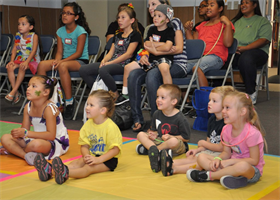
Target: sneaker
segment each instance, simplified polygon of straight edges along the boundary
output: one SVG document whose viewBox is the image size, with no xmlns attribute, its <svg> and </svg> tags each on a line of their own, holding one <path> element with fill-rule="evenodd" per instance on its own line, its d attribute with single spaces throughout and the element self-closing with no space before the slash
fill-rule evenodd
<svg viewBox="0 0 280 200">
<path fill-rule="evenodd" d="M 51 179 L 52 175 L 52 165 L 46 161 L 46 160 L 42 153 L 38 153 L 40 154 L 37 154 L 34 160 L 34 165 L 36 169 L 38 172 L 39 179 L 42 181 L 46 181 L 50 179 Z"/>
<path fill-rule="evenodd" d="M 157 173 L 158 172 L 160 171 L 160 165 L 161 163 L 160 158 L 160 154 L 158 148 L 154 145 L 150 147 L 148 151 L 149 158 L 150 162 L 150 164 L 152 171 Z"/>
<path fill-rule="evenodd" d="M 173 154 L 171 149 L 167 149 L 169 150 L 167 152 L 170 157 L 173 158 Z"/>
<path fill-rule="evenodd" d="M 115 102 L 115 106 L 122 105 L 124 103 L 129 101 L 129 98 L 124 97 L 124 95 L 119 95 L 119 96 Z"/>
<path fill-rule="evenodd" d="M 136 152 L 140 155 L 148 155 L 148 151 L 142 144 L 138 144 L 136 147 Z"/>
<path fill-rule="evenodd" d="M 238 188 L 247 186 L 248 182 L 247 183 L 247 178 L 245 177 L 239 176 L 241 177 L 234 177 L 230 175 L 226 175 L 226 176 L 221 177 L 220 181 L 221 185 L 228 189 L 236 189 Z"/>
<path fill-rule="evenodd" d="M 69 170 L 67 166 L 63 164 L 63 163 L 59 157 L 55 157 L 53 160 L 52 164 L 55 175 L 55 179 L 56 183 L 61 184 L 65 182 L 69 177 Z"/>
<path fill-rule="evenodd" d="M 73 104 L 71 104 L 67 105 L 64 111 L 64 115 L 63 116 L 65 120 L 70 120 L 74 117 L 75 105 L 75 100 L 73 100 Z"/>
<path fill-rule="evenodd" d="M 254 93 L 249 95 L 252 101 L 252 104 L 255 105 L 257 101 L 257 92 L 255 91 Z"/>
<path fill-rule="evenodd" d="M 34 160 L 38 153 L 34 152 L 29 152 L 25 154 L 25 159 L 28 164 L 32 166 L 34 165 Z"/>
<path fill-rule="evenodd" d="M 208 175 L 208 171 L 202 171 L 193 169 L 189 169 L 186 174 L 187 177 L 189 181 L 196 182 L 205 182 L 210 181 L 210 179 Z"/>
</svg>

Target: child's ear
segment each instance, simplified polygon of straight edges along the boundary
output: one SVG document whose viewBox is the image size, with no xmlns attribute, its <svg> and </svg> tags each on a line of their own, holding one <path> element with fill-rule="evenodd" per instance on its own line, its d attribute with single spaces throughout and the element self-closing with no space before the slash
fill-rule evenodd
<svg viewBox="0 0 280 200">
<path fill-rule="evenodd" d="M 171 100 L 172 105 L 175 106 L 178 102 L 176 98 L 175 98 Z"/>
<path fill-rule="evenodd" d="M 100 110 L 101 114 L 103 114 L 103 115 L 107 113 L 107 108 L 106 107 L 102 107 Z"/>
<path fill-rule="evenodd" d="M 32 25 L 29 26 L 30 31 L 35 27 Z"/>
<path fill-rule="evenodd" d="M 79 19 L 79 15 L 76 15 L 75 17 L 75 21 L 77 21 Z"/>
<path fill-rule="evenodd" d="M 50 90 L 48 89 L 44 89 L 43 94 L 43 96 L 49 96 Z"/>
<path fill-rule="evenodd" d="M 245 116 L 247 112 L 247 109 L 244 107 L 242 107 L 241 110 L 241 116 Z"/>
<path fill-rule="evenodd" d="M 132 25 L 135 21 L 135 18 L 131 18 L 130 21 Z"/>
</svg>

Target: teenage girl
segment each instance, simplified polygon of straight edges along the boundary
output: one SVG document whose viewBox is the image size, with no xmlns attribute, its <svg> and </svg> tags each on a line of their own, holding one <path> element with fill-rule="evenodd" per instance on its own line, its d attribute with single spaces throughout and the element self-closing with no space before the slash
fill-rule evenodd
<svg viewBox="0 0 280 200">
<path fill-rule="evenodd" d="M 9 94 L 5 96 L 5 99 L 15 104 L 19 102 L 21 98 L 21 94 L 18 92 L 18 88 L 19 88 L 24 78 L 26 69 L 31 69 L 32 74 L 36 74 L 38 65 L 40 61 L 40 53 L 43 53 L 40 49 L 41 46 L 39 37 L 35 30 L 35 21 L 33 17 L 28 15 L 22 15 L 18 20 L 18 31 L 15 37 L 15 44 L 13 47 L 10 62 L 6 66 L 7 71 L 9 80 L 12 87 L 12 89 Z M 15 71 L 18 67 L 18 71 L 17 80 L 15 77 Z"/>
<path fill-rule="evenodd" d="M 54 69 L 59 71 L 60 80 L 65 94 L 66 106 L 64 110 L 64 119 L 72 119 L 74 115 L 75 102 L 72 96 L 71 78 L 69 72 L 70 71 L 78 71 L 81 65 L 88 64 L 89 59 L 88 50 L 88 37 L 91 32 L 86 21 L 85 15 L 80 6 L 76 2 L 72 2 L 64 5 L 63 9 L 60 16 L 60 23 L 61 27 L 56 31 L 57 37 L 57 52 L 54 60 L 49 60 L 40 62 L 38 69 L 38 74 L 46 75 L 46 72 L 52 70 L 52 66 L 54 66 Z"/>
<path fill-rule="evenodd" d="M 0 150 L 0 154 L 13 154 L 26 160 L 29 165 L 33 165 L 34 159 L 38 152 L 43 154 L 48 160 L 66 153 L 69 147 L 69 139 L 66 127 L 64 125 L 62 116 L 56 105 L 52 101 L 48 100 L 52 97 L 54 91 L 55 81 L 46 76 L 36 75 L 30 79 L 26 93 L 27 98 L 29 101 L 25 106 L 23 115 L 23 119 L 21 128 L 12 129 L 11 134 L 4 134 L 1 139 L 2 147 Z M 31 125 L 33 125 L 34 131 L 29 130 Z"/>
<path fill-rule="evenodd" d="M 92 174 L 108 171 L 114 171 L 118 163 L 118 158 L 121 154 L 122 136 L 118 127 L 110 118 L 113 113 L 115 108 L 112 96 L 107 91 L 101 90 L 95 90 L 88 97 L 86 110 L 88 121 L 83 126 L 80 131 L 80 135 L 78 143 L 81 147 L 81 151 L 82 157 L 70 163 L 68 166 L 64 165 L 59 157 L 54 158 L 52 165 L 46 161 L 42 154 L 38 154 L 35 159 L 34 164 L 38 172 L 39 177 L 41 181 L 48 181 L 52 176 L 52 168 L 55 174 L 55 181 L 59 184 L 64 183 L 69 177 L 76 178 L 84 178 Z"/>
<path fill-rule="evenodd" d="M 196 31 L 192 34 L 191 34 L 193 27 L 193 22 L 189 21 L 185 24 L 186 30 L 186 35 L 187 39 L 201 39 L 206 43 L 206 47 L 197 72 L 198 77 L 200 86 L 208 86 L 208 82 L 204 74 L 207 71 L 215 69 L 219 69 L 223 66 L 227 59 L 228 55 L 228 48 L 233 44 L 233 38 L 234 26 L 226 16 L 221 16 L 224 9 L 224 0 L 207 0 L 208 5 L 206 14 L 208 18 L 208 21 L 203 21 L 200 25 L 196 27 Z M 190 60 L 187 64 L 188 72 L 194 71 L 197 60 Z"/>
<path fill-rule="evenodd" d="M 116 100 L 119 95 L 117 89 L 114 78 L 113 79 L 112 75 L 123 75 L 124 71 L 124 66 L 134 60 L 138 51 L 142 45 L 142 39 L 140 31 L 138 29 L 137 21 L 135 12 L 132 4 L 130 3 L 128 7 L 124 7 L 119 11 L 118 16 L 118 26 L 124 31 L 115 35 L 113 41 L 112 45 L 108 53 L 100 63 L 95 63 L 87 65 L 81 67 L 79 71 L 81 76 L 87 84 L 91 88 L 94 82 L 94 78 L 99 74 L 101 78 L 104 82 L 113 95 L 115 100 Z"/>
<path fill-rule="evenodd" d="M 235 91 L 230 93 L 223 99 L 223 110 L 222 112 L 225 124 L 221 134 L 221 141 L 223 145 L 223 151 L 220 155 L 215 157 L 207 154 L 201 154 L 198 156 L 197 163 L 207 171 L 202 171 L 191 169 L 187 171 L 187 177 L 190 181 L 203 182 L 207 181 L 220 180 L 220 182 L 225 188 L 232 189 L 243 187 L 250 183 L 254 183 L 258 181 L 262 175 L 263 171 L 263 167 L 265 163 L 263 158 L 264 154 L 263 150 L 264 146 L 264 140 L 263 135 L 265 133 L 261 125 L 256 111 L 248 94 L 241 92 Z"/>
<path fill-rule="evenodd" d="M 172 157 L 168 160 L 162 160 L 162 172 L 164 176 L 175 174 L 185 174 L 187 170 L 192 168 L 202 170 L 202 168 L 198 165 L 197 160 L 197 156 L 202 153 L 217 156 L 222 152 L 223 148 L 222 144 L 220 142 L 220 136 L 222 129 L 225 126 L 222 114 L 223 105 L 222 107 L 223 98 L 230 92 L 234 91 L 234 88 L 231 86 L 222 86 L 213 88 L 209 96 L 208 112 L 215 114 L 211 116 L 208 121 L 207 140 L 200 140 L 198 143 L 198 148 L 189 150 L 186 154 L 186 158 L 174 160 L 172 166 Z"/>
</svg>

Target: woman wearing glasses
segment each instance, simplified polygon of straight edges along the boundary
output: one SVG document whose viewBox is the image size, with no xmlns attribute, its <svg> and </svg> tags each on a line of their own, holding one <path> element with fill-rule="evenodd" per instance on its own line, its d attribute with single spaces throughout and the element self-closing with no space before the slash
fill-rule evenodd
<svg viewBox="0 0 280 200">
<path fill-rule="evenodd" d="M 54 69 L 59 71 L 60 80 L 65 94 L 66 106 L 64 109 L 64 119 L 69 120 L 73 118 L 74 112 L 75 102 L 72 96 L 71 85 L 71 78 L 68 71 L 79 71 L 81 65 L 88 64 L 89 60 L 88 51 L 88 36 L 91 32 L 86 21 L 85 15 L 80 6 L 76 2 L 72 2 L 64 5 L 62 12 L 59 19 L 61 26 L 56 32 L 57 36 L 57 52 L 54 60 L 48 60 L 40 62 L 37 74 L 42 75 L 46 75 L 46 72 L 52 70 L 52 66 L 54 66 Z"/>
</svg>

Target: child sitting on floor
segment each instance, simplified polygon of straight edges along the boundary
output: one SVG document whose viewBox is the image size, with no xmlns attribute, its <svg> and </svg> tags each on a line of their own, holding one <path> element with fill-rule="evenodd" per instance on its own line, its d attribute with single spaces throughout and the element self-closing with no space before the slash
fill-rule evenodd
<svg viewBox="0 0 280 200">
<path fill-rule="evenodd" d="M 260 123 L 259 118 L 255 110 L 251 99 L 248 94 L 241 92 L 235 91 L 230 93 L 223 99 L 223 110 L 222 112 L 225 125 L 221 134 L 221 141 L 223 145 L 223 152 L 217 157 L 205 154 L 200 154 L 197 159 L 197 163 L 206 171 L 191 169 L 187 170 L 187 177 L 190 181 L 199 182 L 205 182 L 209 181 L 220 180 L 221 185 L 229 189 L 234 189 L 244 187 L 249 183 L 255 183 L 259 180 L 263 173 L 264 159 L 264 140 L 263 136 L 265 132 Z"/>
<path fill-rule="evenodd" d="M 101 90 L 96 90 L 89 95 L 86 109 L 88 121 L 83 126 L 80 131 L 80 135 L 78 143 L 81 147 L 82 157 L 70 163 L 68 166 L 64 165 L 59 157 L 54 158 L 52 165 L 46 161 L 42 154 L 38 154 L 35 158 L 34 165 L 38 172 L 39 177 L 41 181 L 48 181 L 52 176 L 52 168 L 55 174 L 55 181 L 59 184 L 64 183 L 69 177 L 76 178 L 84 178 L 92 174 L 108 171 L 114 171 L 118 163 L 118 158 L 121 154 L 122 136 L 118 127 L 110 118 L 114 111 L 114 105 L 113 98 L 107 91 Z"/>
<path fill-rule="evenodd" d="M 189 150 L 186 154 L 186 158 L 181 159 L 177 159 L 173 161 L 171 157 L 167 153 L 162 150 L 161 162 L 162 174 L 165 176 L 175 174 L 185 174 L 187 170 L 192 168 L 201 170 L 202 169 L 197 163 L 197 156 L 202 153 L 206 153 L 206 154 L 218 156 L 222 152 L 223 148 L 222 144 L 220 142 L 220 134 L 225 124 L 223 119 L 222 112 L 223 107 L 222 106 L 222 102 L 227 93 L 235 89 L 231 86 L 222 86 L 213 88 L 209 96 L 208 112 L 215 114 L 211 116 L 208 121 L 207 140 L 200 140 L 198 143 L 198 148 Z"/>
<path fill-rule="evenodd" d="M 187 143 L 190 137 L 190 127 L 188 122 L 185 116 L 175 106 L 179 103 L 181 95 L 181 90 L 177 85 L 171 84 L 162 84 L 157 91 L 157 99 L 156 101 L 158 109 L 154 114 L 151 123 L 151 129 L 146 132 L 141 132 L 137 135 L 137 139 L 142 143 L 138 145 L 136 149 L 138 154 L 146 155 L 148 154 L 149 156 L 151 168 L 154 172 L 160 171 L 160 158 L 159 151 L 165 149 L 170 150 L 168 154 L 179 155 L 185 153 L 188 149 L 188 145 Z"/>
<path fill-rule="evenodd" d="M 33 165 L 34 159 L 37 153 L 41 153 L 42 156 L 51 159 L 66 153 L 69 148 L 69 139 L 66 127 L 64 125 L 62 116 L 56 105 L 49 99 L 53 96 L 54 88 L 56 81 L 46 76 L 40 75 L 35 75 L 30 79 L 26 93 L 27 98 L 29 101 L 25 106 L 23 115 L 23 119 L 21 128 L 16 128 L 11 131 L 11 134 L 4 134 L 1 139 L 2 146 L 0 150 L 0 154 L 13 154 L 21 158 L 24 158 L 29 165 Z M 30 131 L 30 126 L 33 125 L 34 131 Z"/>
</svg>

